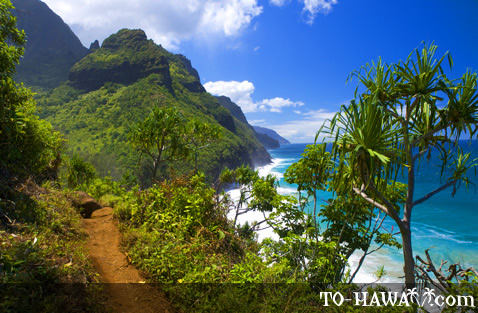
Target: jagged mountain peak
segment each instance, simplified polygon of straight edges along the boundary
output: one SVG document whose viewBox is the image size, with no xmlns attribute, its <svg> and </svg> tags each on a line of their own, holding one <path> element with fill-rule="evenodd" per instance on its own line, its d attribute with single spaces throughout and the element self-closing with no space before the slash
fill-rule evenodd
<svg viewBox="0 0 478 313">
<path fill-rule="evenodd" d="M 196 118 L 223 127 L 221 140 L 202 149 L 198 161 L 206 173 L 212 177 L 217 177 L 224 166 L 232 168 L 245 164 L 252 165 L 262 165 L 270 162 L 270 156 L 261 144 L 250 126 L 240 122 L 210 94 L 206 92 L 199 80 L 199 75 L 186 57 L 171 53 L 147 38 L 143 30 L 122 29 L 106 39 L 99 48 L 93 51 L 74 65 L 70 72 L 69 81 L 38 98 L 39 106 L 43 109 L 42 116 L 63 132 L 69 141 L 71 151 L 85 155 L 104 172 L 110 170 L 119 173 L 129 170 L 136 170 L 145 175 L 143 164 L 138 165 L 137 154 L 127 141 L 127 133 L 133 123 L 144 119 L 155 105 L 177 107 L 186 118 Z M 175 169 L 185 174 L 192 167 L 183 162 Z"/>
<path fill-rule="evenodd" d="M 69 79 L 76 88 L 88 91 L 96 90 L 102 87 L 106 82 L 118 83 L 127 85 L 153 74 L 159 74 L 159 84 L 165 87 L 173 93 L 172 83 L 173 79 L 192 92 L 199 93 L 206 92 L 200 82 L 198 71 L 193 68 L 190 61 L 184 55 L 176 55 L 167 51 L 160 45 L 155 44 L 152 40 L 148 40 L 145 32 L 140 29 L 123 29 L 105 39 L 100 47 L 94 50 L 71 68 Z"/>
<path fill-rule="evenodd" d="M 160 76 L 159 83 L 172 91 L 169 63 L 166 57 L 167 51 L 156 45 L 150 40 L 148 40 L 144 31 L 137 29 L 133 30 L 123 29 L 104 40 L 102 45 L 77 63 L 70 69 L 69 79 L 76 88 L 88 91 L 96 90 L 102 87 L 107 82 L 117 83 L 127 85 L 133 83 L 139 79 L 144 78 L 154 73 Z"/>
<path fill-rule="evenodd" d="M 105 49 L 110 49 L 114 50 L 122 48 L 127 48 L 135 50 L 139 50 L 143 48 L 146 43 L 147 45 L 148 41 L 146 34 L 143 30 L 139 29 L 120 29 L 117 33 L 110 36 L 103 41 L 101 47 Z"/>
</svg>

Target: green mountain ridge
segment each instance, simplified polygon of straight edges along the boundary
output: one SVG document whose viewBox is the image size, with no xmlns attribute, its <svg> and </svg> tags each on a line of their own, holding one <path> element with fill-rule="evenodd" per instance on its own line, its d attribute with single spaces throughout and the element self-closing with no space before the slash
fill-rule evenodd
<svg viewBox="0 0 478 313">
<path fill-rule="evenodd" d="M 68 79 L 68 75 L 71 67 L 78 61 L 88 54 L 89 50 L 85 48 L 66 23 L 43 2 L 38 0 L 13 0 L 12 3 L 16 8 L 12 12 L 17 18 L 18 28 L 24 30 L 27 36 L 27 43 L 25 46 L 25 53 L 16 69 L 17 69 L 16 80 L 36 89 L 49 89 L 57 87 L 62 82 Z"/>
<path fill-rule="evenodd" d="M 196 118 L 208 123 L 219 124 L 224 128 L 222 139 L 201 150 L 198 160 L 199 168 L 205 170 L 210 177 L 217 177 L 224 167 L 236 168 L 241 165 L 261 166 L 270 162 L 270 156 L 262 145 L 255 137 L 253 130 L 236 118 L 211 95 L 205 91 L 199 80 L 199 75 L 184 56 L 172 54 L 148 39 L 143 31 L 123 29 L 107 38 L 99 48 L 93 51 L 74 65 L 71 69 L 68 80 L 55 89 L 40 93 L 37 97 L 41 117 L 52 123 L 54 127 L 62 132 L 69 141 L 68 148 L 69 152 L 78 154 L 89 160 L 105 175 L 109 171 L 113 177 L 119 177 L 128 170 L 132 171 L 145 181 L 148 175 L 144 168 L 144 162 L 139 164 L 139 153 L 132 148 L 127 140 L 128 130 L 134 123 L 145 118 L 153 106 L 176 106 L 186 118 Z M 174 167 L 176 174 L 186 173 L 193 168 L 189 162 L 177 162 Z"/>
<path fill-rule="evenodd" d="M 263 127 L 257 126 L 253 126 L 254 129 L 257 133 L 266 135 L 278 141 L 281 145 L 286 144 L 290 144 L 290 142 L 288 140 L 281 136 L 275 131 L 271 129 Z"/>
<path fill-rule="evenodd" d="M 265 133 L 261 133 L 255 130 L 253 126 L 249 124 L 241 108 L 229 98 L 225 96 L 216 96 L 216 98 L 222 106 L 229 110 L 233 116 L 250 128 L 254 132 L 254 136 L 263 144 L 266 149 L 275 149 L 280 147 L 280 144 L 278 140 L 271 137 Z"/>
</svg>

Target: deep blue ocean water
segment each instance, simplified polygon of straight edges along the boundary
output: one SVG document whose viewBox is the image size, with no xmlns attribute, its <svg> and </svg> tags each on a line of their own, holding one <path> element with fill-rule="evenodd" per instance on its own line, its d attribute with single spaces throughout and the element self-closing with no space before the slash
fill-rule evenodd
<svg viewBox="0 0 478 313">
<path fill-rule="evenodd" d="M 463 184 L 453 198 L 451 195 L 452 187 L 436 195 L 425 202 L 415 207 L 412 216 L 412 238 L 414 254 L 424 257 L 424 250 L 434 246 L 430 251 L 437 266 L 442 259 L 452 262 L 459 262 L 465 267 L 472 266 L 478 269 L 478 176 L 475 176 L 475 171 L 470 171 L 469 178 L 476 186 L 470 186 L 468 192 Z M 373 274 L 381 265 L 385 265 L 385 269 L 388 273 L 385 281 L 402 281 L 397 277 L 402 276 L 403 258 L 401 250 L 394 248 L 386 248 L 368 257 L 359 277 L 356 281 L 373 279 Z M 290 185 L 284 182 L 283 175 L 286 169 L 300 158 L 307 144 L 290 144 L 274 150 L 269 150 L 274 162 L 266 167 L 264 172 L 273 173 L 279 178 L 280 192 L 284 194 L 290 194 L 296 191 L 296 186 Z M 440 179 L 440 169 L 432 164 L 428 164 L 422 160 L 416 176 L 416 185 L 415 200 L 444 184 Z M 473 142 L 470 146 L 466 140 L 459 143 L 465 152 L 471 152 L 471 159 L 478 158 L 478 142 Z M 383 224 L 388 230 L 396 224 L 390 218 Z M 326 191 L 319 194 L 319 199 L 329 199 L 330 195 Z M 351 262 L 353 267 L 354 262 L 362 255 L 358 251 Z"/>
</svg>

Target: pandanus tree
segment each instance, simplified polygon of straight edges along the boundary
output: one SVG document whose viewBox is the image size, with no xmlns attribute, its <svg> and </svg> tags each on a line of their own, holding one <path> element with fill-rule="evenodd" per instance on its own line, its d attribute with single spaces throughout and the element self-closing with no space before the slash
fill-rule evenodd
<svg viewBox="0 0 478 313">
<path fill-rule="evenodd" d="M 317 134 L 316 139 L 325 136 L 334 140 L 331 154 L 337 165 L 331 178 L 334 188 L 339 192 L 353 192 L 389 216 L 398 226 L 402 239 L 405 281 L 408 287 L 413 287 L 415 283 L 411 225 L 413 209 L 440 192 L 452 187 L 452 196 L 461 185 L 470 183 L 467 174 L 470 169 L 478 166 L 476 160 L 470 160 L 470 154 L 464 154 L 457 143 L 460 138 L 476 139 L 478 120 L 477 74 L 467 71 L 460 79 L 450 80 L 444 72 L 444 63 L 452 64 L 451 56 L 448 52 L 439 59 L 435 58 L 436 45 L 424 45 L 412 52 L 406 60 L 393 64 L 385 64 L 380 60 L 352 72 L 351 79 L 358 79 L 356 98 L 348 106 L 343 106 L 327 126 L 323 126 Z M 442 183 L 440 187 L 417 199 L 415 191 L 415 185 L 417 178 L 418 165 L 421 160 L 430 162 L 438 160 Z M 404 206 L 398 209 L 387 196 L 386 190 L 403 176 L 408 186 Z"/>
<path fill-rule="evenodd" d="M 129 133 L 129 138 L 130 142 L 135 148 L 141 152 L 141 156 L 146 155 L 152 160 L 152 164 L 148 164 L 151 173 L 152 183 L 156 182 L 160 165 L 169 162 L 184 159 L 194 153 L 195 169 L 197 165 L 197 157 L 199 150 L 208 146 L 211 142 L 220 138 L 221 134 L 221 127 L 194 119 L 187 120 L 177 108 L 169 106 L 154 106 L 147 118 L 133 125 Z"/>
<path fill-rule="evenodd" d="M 214 141 L 221 138 L 222 134 L 222 131 L 220 126 L 208 123 L 205 123 L 196 119 L 192 119 L 186 126 L 187 141 L 194 158 L 194 169 L 197 170 L 198 163 L 198 159 L 199 151 L 207 147 Z"/>
<path fill-rule="evenodd" d="M 135 148 L 141 152 L 141 155 L 146 155 L 153 161 L 150 165 L 151 177 L 153 183 L 157 180 L 157 176 L 159 168 L 162 163 L 187 157 L 187 150 L 182 139 L 184 134 L 183 130 L 186 122 L 184 117 L 175 107 L 167 107 L 163 108 L 155 105 L 147 118 L 135 124 L 131 129 L 129 135 L 130 142 Z"/>
</svg>

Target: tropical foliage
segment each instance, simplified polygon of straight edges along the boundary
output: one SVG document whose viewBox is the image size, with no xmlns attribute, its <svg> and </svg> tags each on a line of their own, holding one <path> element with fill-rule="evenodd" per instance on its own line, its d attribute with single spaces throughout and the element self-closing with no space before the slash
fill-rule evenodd
<svg viewBox="0 0 478 313">
<path fill-rule="evenodd" d="M 477 75 L 468 71 L 459 79 L 449 79 L 445 73 L 443 62 L 447 60 L 452 65 L 451 56 L 447 53 L 439 59 L 435 58 L 437 47 L 433 45 L 425 45 L 420 49 L 414 50 L 406 60 L 391 64 L 386 64 L 381 61 L 364 66 L 360 70 L 352 72 L 351 77 L 359 80 L 359 89 L 363 92 L 347 106 L 343 106 L 340 112 L 330 121 L 330 125 L 323 127 L 316 136 L 331 136 L 334 140 L 332 148 L 332 159 L 336 162 L 331 179 L 336 192 L 341 193 L 351 191 L 392 218 L 398 226 L 402 239 L 405 268 L 405 281 L 410 286 L 414 286 L 414 259 L 411 241 L 411 221 L 414 208 L 436 194 L 450 187 L 453 195 L 461 185 L 469 186 L 467 175 L 470 169 L 477 166 L 476 160 L 471 160 L 469 154 L 463 154 L 456 141 L 463 136 L 473 138 L 477 134 L 478 112 Z M 431 155 L 435 153 L 439 155 L 443 185 L 419 199 L 415 199 L 415 184 L 419 161 L 430 161 Z M 397 178 L 404 174 L 407 185 L 407 191 L 403 208 L 396 207 L 387 192 L 390 185 L 395 189 Z"/>
<path fill-rule="evenodd" d="M 40 179 L 48 177 L 52 174 L 50 168 L 54 173 L 57 169 L 53 164 L 58 156 L 61 148 L 62 140 L 59 133 L 53 131 L 50 124 L 35 116 L 36 107 L 30 90 L 16 83 L 13 79 L 15 72 L 15 67 L 18 63 L 24 51 L 23 46 L 25 42 L 25 34 L 16 28 L 16 18 L 11 15 L 10 11 L 12 7 L 9 1 L 1 1 L 0 6 L 0 115 L 0 170 L 3 176 L 14 176 L 25 177 L 29 175 L 33 175 Z"/>
<path fill-rule="evenodd" d="M 197 166 L 197 156 L 200 149 L 205 148 L 215 139 L 219 137 L 221 129 L 219 126 L 203 123 L 196 119 L 186 121 L 184 117 L 176 108 L 172 107 L 162 108 L 155 106 L 148 117 L 134 125 L 130 131 L 129 136 L 131 144 L 144 155 L 148 156 L 152 161 L 152 165 L 149 166 L 151 173 L 152 183 L 157 180 L 158 171 L 163 163 L 181 160 L 185 161 L 188 156 L 192 154 L 194 159 L 195 169 Z"/>
<path fill-rule="evenodd" d="M 337 264 L 345 265 L 332 258 L 337 244 L 318 241 L 312 238 L 313 228 L 310 222 L 308 230 L 300 226 L 308 216 L 295 207 L 295 198 L 280 195 L 272 178 L 261 178 L 255 170 L 244 167 L 233 171 L 225 171 L 222 176 L 228 181 L 235 180 L 246 184 L 241 208 L 271 213 L 260 227 L 264 227 L 268 224 L 281 235 L 281 240 L 277 242 L 266 240 L 260 245 L 250 233 L 259 225 L 251 225 L 250 231 L 242 225 L 235 225 L 226 217 L 227 211 L 237 209 L 237 203 L 205 184 L 203 173 L 162 182 L 144 191 L 132 190 L 122 195 L 120 201 L 115 204 L 115 213 L 124 229 L 126 249 L 133 263 L 151 276 L 151 282 L 159 282 L 176 306 L 184 310 L 199 312 L 249 312 L 286 310 L 312 312 L 329 312 L 330 307 L 324 307 L 324 301 L 318 291 L 339 291 L 346 297 L 350 297 L 353 287 L 334 284 L 335 289 L 330 289 L 331 285 L 322 282 L 331 282 Z M 360 313 L 360 309 L 344 303 L 343 310 Z M 379 312 L 393 312 L 398 310 L 392 307 L 370 309 Z M 412 307 L 404 309 L 412 311 Z"/>
</svg>

